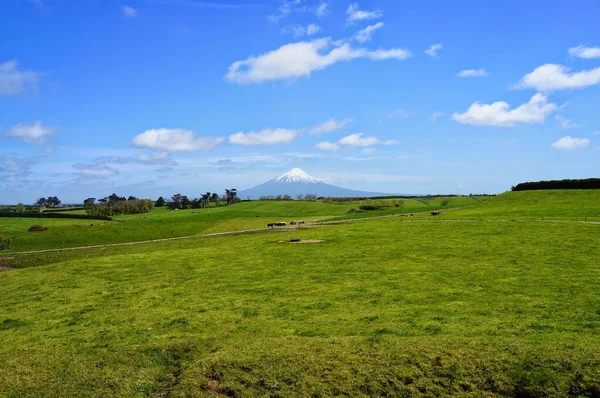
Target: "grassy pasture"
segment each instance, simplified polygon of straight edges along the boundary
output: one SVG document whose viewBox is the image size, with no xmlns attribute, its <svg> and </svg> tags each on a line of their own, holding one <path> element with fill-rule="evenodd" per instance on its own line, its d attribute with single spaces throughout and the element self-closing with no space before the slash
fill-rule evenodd
<svg viewBox="0 0 600 398">
<path fill-rule="evenodd" d="M 440 208 L 442 199 L 430 198 L 422 200 L 406 199 L 401 207 L 392 206 L 398 199 L 380 200 L 372 201 L 379 205 L 389 203 L 390 207 L 382 210 L 352 213 L 348 212 L 370 201 L 351 201 L 340 204 L 335 204 L 318 201 L 263 201 L 245 202 L 230 206 L 212 207 L 204 209 L 195 209 L 172 211 L 165 208 L 157 208 L 147 214 L 119 216 L 114 217 L 112 222 L 93 220 L 34 219 L 0 218 L 1 235 L 13 238 L 13 247 L 9 252 L 13 252 L 107 244 L 196 235 L 200 234 L 262 228 L 269 222 L 300 220 L 309 221 L 366 217 L 395 214 L 403 212 L 414 212 Z M 450 198 L 447 207 L 479 203 L 474 198 Z M 33 224 L 39 224 L 49 228 L 47 232 L 33 233 L 26 231 Z"/>
<path fill-rule="evenodd" d="M 525 221 L 535 214 L 559 220 L 598 215 L 599 191 L 510 192 L 472 206 L 461 197 L 446 206 L 469 206 L 446 212 L 444 217 L 488 219 L 482 222 L 412 222 L 396 217 L 358 221 L 348 224 L 234 236 L 226 236 L 49 253 L 10 255 L 0 260 L 0 265 L 22 268 L 0 273 L 0 362 L 7 371 L 0 372 L 0 396 L 140 396 L 518 396 L 523 397 L 568 396 L 595 397 L 600 395 L 600 270 L 599 265 L 600 225 L 587 223 L 491 222 L 509 219 Z M 159 209 L 147 215 L 117 217 L 113 222 L 77 220 L 41 220 L 54 233 L 63 230 L 70 244 L 88 244 L 95 239 L 134 239 L 193 231 L 211 232 L 262 227 L 268 221 L 333 219 L 357 215 L 348 211 L 359 203 L 283 202 L 247 202 L 236 206 L 175 212 Z M 31 219 L 0 219 L 6 232 L 18 235 Z M 405 200 L 405 205 L 425 211 L 441 207 L 442 198 L 429 201 Z M 314 244 L 281 243 L 292 238 L 325 240 Z M 96 228 L 105 234 L 82 232 Z M 57 243 L 44 237 L 49 247 Z M 361 217 L 379 214 L 369 211 Z"/>
<path fill-rule="evenodd" d="M 10 372 L 0 372 L 0 396 L 265 396 L 310 395 L 314 396 L 509 395 L 533 396 L 579 394 L 591 396 L 600 392 L 600 304 L 597 256 L 600 243 L 600 226 L 587 224 L 523 223 L 401 223 L 396 217 L 335 226 L 231 237 L 208 238 L 89 250 L 24 256 L 48 265 L 0 273 L 0 360 Z M 319 244 L 285 244 L 290 237 L 326 240 Z"/>
<path fill-rule="evenodd" d="M 600 221 L 600 190 L 540 190 L 532 191 L 507 192 L 492 198 L 479 205 L 446 213 L 446 217 L 469 219 L 509 219 L 522 220 L 535 219 L 560 220 L 581 221 L 586 219 L 590 221 Z"/>
</svg>

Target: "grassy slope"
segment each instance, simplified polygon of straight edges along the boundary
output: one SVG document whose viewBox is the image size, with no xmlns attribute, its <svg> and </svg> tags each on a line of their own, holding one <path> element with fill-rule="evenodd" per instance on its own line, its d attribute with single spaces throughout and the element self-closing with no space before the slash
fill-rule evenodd
<svg viewBox="0 0 600 398">
<path fill-rule="evenodd" d="M 570 220 L 577 220 L 600 221 L 600 190 L 542 190 L 538 191 L 531 191 L 509 192 L 494 197 L 478 206 L 449 212 L 445 215 L 451 218 L 515 219 L 539 219 Z"/>
<path fill-rule="evenodd" d="M 597 259 L 600 237 L 598 225 L 537 223 L 401 223 L 392 218 L 331 227 L 255 235 L 202 239 L 64 253 L 39 256 L 38 261 L 53 265 L 0 273 L 0 360 L 10 372 L 0 372 L 0 395 L 13 396 L 166 396 L 218 394 L 249 396 L 263 395 L 366 396 L 380 395 L 517 394 L 532 396 L 600 393 L 600 299 L 596 291 L 600 281 Z M 293 237 L 326 239 L 326 244 L 291 245 L 278 242 Z"/>
<path fill-rule="evenodd" d="M 234 205 L 215 208 L 179 211 L 170 211 L 165 208 L 157 208 L 148 214 L 116 217 L 114 222 L 109 222 L 94 220 L 36 219 L 0 218 L 0 231 L 13 239 L 13 252 L 117 243 L 194 235 L 198 234 L 262 228 L 269 222 L 298 220 L 311 221 L 338 218 L 353 218 L 421 211 L 441 207 L 442 199 L 430 198 L 426 199 L 406 199 L 403 207 L 392 207 L 386 210 L 354 213 L 347 212 L 369 201 L 354 201 L 342 204 L 300 201 L 266 201 L 246 202 Z M 451 198 L 447 207 L 478 203 L 476 198 Z M 40 224 L 50 228 L 47 232 L 31 233 L 26 230 L 33 224 Z"/>
</svg>

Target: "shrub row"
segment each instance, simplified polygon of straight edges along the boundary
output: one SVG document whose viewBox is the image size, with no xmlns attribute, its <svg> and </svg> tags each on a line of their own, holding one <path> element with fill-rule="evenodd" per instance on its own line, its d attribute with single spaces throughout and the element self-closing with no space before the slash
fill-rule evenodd
<svg viewBox="0 0 600 398">
<path fill-rule="evenodd" d="M 74 219 L 89 219 L 110 221 L 113 219 L 107 216 L 97 215 L 71 214 L 59 212 L 41 213 L 16 213 L 0 212 L 0 218 L 14 218 L 18 217 L 23 218 L 51 218 Z"/>
<path fill-rule="evenodd" d="M 0 251 L 7 249 L 9 249 L 11 246 L 11 239 L 9 238 L 5 238 L 1 236 L 0 237 Z"/>
<path fill-rule="evenodd" d="M 540 190 L 567 189 L 600 189 L 600 178 L 590 178 L 588 179 L 572 179 L 558 180 L 542 181 L 520 183 L 510 189 L 513 191 Z"/>
</svg>

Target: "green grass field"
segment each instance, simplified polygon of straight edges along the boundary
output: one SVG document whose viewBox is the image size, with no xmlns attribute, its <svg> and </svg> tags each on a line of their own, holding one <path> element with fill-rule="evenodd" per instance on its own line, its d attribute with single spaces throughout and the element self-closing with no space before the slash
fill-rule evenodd
<svg viewBox="0 0 600 398">
<path fill-rule="evenodd" d="M 335 204 L 316 201 L 265 201 L 245 202 L 230 206 L 213 207 L 204 209 L 173 211 L 164 208 L 157 208 L 147 214 L 114 217 L 114 221 L 60 219 L 13 218 L 0 218 L 0 236 L 10 237 L 13 241 L 13 248 L 6 252 L 13 252 L 87 246 L 197 235 L 202 234 L 264 228 L 268 222 L 302 220 L 309 222 L 323 220 L 346 219 L 398 214 L 404 212 L 415 212 L 441 208 L 442 198 L 429 198 L 425 199 L 406 199 L 401 207 L 391 206 L 385 209 L 373 211 L 348 212 L 372 201 L 352 201 L 342 204 Z M 466 197 L 449 198 L 446 207 L 454 207 L 478 204 L 480 199 Z M 39 224 L 49 229 L 45 232 L 28 232 L 28 227 Z M 386 200 L 375 200 L 376 205 L 385 204 Z"/>
<path fill-rule="evenodd" d="M 448 212 L 446 216 L 459 218 L 512 219 L 522 220 L 535 219 L 561 220 L 580 221 L 584 220 L 593 221 L 600 221 L 600 190 L 541 190 L 539 191 L 530 191 L 508 192 L 494 197 L 480 205 L 457 211 Z"/>
<path fill-rule="evenodd" d="M 521 208 L 533 202 L 532 208 L 561 220 L 592 211 L 600 192 L 563 192 L 559 196 L 534 193 L 505 194 L 475 206 L 451 211 L 459 217 L 489 219 L 479 222 L 411 222 L 394 217 L 286 231 L 267 231 L 259 234 L 215 237 L 14 256 L 4 262 L 23 268 L 0 273 L 0 364 L 0 396 L 152 396 L 519 396 L 523 397 L 568 396 L 595 397 L 600 395 L 600 263 L 600 225 L 589 223 L 528 222 Z M 115 223 L 119 226 L 169 218 L 169 223 L 191 224 L 192 216 L 219 219 L 207 229 L 258 218 L 263 222 L 280 217 L 331 218 L 342 216 L 354 205 L 317 204 L 313 207 L 290 209 L 286 203 L 260 201 L 197 213 L 161 211 Z M 291 238 L 324 240 L 320 243 L 296 244 L 284 243 Z M 492 220 L 515 218 L 522 213 L 522 222 L 496 222 Z M 237 212 L 229 218 L 216 215 Z M 514 212 L 503 216 L 502 208 Z"/>
</svg>

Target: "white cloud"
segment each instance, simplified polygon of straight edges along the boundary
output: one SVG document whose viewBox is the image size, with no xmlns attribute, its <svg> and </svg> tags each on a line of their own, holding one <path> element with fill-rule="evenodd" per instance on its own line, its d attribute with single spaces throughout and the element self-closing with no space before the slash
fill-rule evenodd
<svg viewBox="0 0 600 398">
<path fill-rule="evenodd" d="M 279 128 L 274 129 L 264 129 L 257 132 L 239 132 L 229 136 L 229 143 L 248 146 L 263 145 L 272 145 L 292 142 L 301 133 L 297 130 Z"/>
<path fill-rule="evenodd" d="M 568 52 L 571 56 L 585 59 L 589 59 L 596 58 L 600 57 L 600 47 L 587 47 L 582 45 L 576 46 L 578 47 L 569 48 Z"/>
<path fill-rule="evenodd" d="M 226 76 L 227 81 L 238 83 L 257 83 L 275 80 L 292 80 L 302 77 L 308 77 L 312 72 L 324 69 L 336 63 L 361 58 L 376 60 L 396 59 L 403 60 L 409 57 L 410 53 L 403 49 L 378 50 L 372 51 L 362 48 L 353 48 L 347 43 L 340 43 L 334 44 L 330 38 L 321 38 L 309 42 L 305 41 L 287 44 L 277 49 L 258 56 L 250 57 L 244 60 L 232 63 Z"/>
<path fill-rule="evenodd" d="M 315 148 L 322 150 L 334 152 L 340 150 L 339 145 L 335 144 L 337 143 L 325 142 L 321 142 L 317 144 L 316 143 Z"/>
<path fill-rule="evenodd" d="M 361 152 L 365 154 L 373 154 L 377 152 L 377 149 L 375 148 L 370 147 L 368 148 L 364 148 Z"/>
<path fill-rule="evenodd" d="M 454 120 L 460 123 L 474 125 L 485 125 L 489 126 L 510 127 L 522 123 L 542 123 L 546 117 L 558 109 L 557 105 L 552 103 L 548 103 L 545 95 L 538 93 L 532 97 L 528 103 L 525 103 L 514 109 L 510 110 L 509 104 L 503 101 L 495 102 L 491 104 L 483 104 L 479 102 L 473 103 L 466 112 L 461 114 L 455 113 L 451 116 Z"/>
<path fill-rule="evenodd" d="M 121 9 L 125 17 L 132 18 L 136 17 L 138 14 L 138 10 L 130 6 L 122 6 Z"/>
<path fill-rule="evenodd" d="M 28 71 L 18 70 L 18 65 L 16 60 L 12 60 L 0 64 L 0 96 L 12 96 L 21 94 L 28 87 L 36 89 L 37 85 L 39 74 L 32 71 Z"/>
<path fill-rule="evenodd" d="M 368 20 L 381 18 L 383 15 L 382 11 L 376 10 L 368 11 L 360 10 L 358 3 L 351 3 L 346 12 L 347 14 L 347 22 L 351 23 L 364 20 Z"/>
<path fill-rule="evenodd" d="M 589 145 L 591 141 L 585 138 L 573 138 L 570 136 L 566 136 L 553 143 L 552 147 L 559 150 L 571 150 L 585 148 Z"/>
<path fill-rule="evenodd" d="M 553 64 L 546 64 L 536 68 L 534 71 L 524 76 L 516 88 L 534 88 L 539 91 L 545 91 L 571 89 L 584 88 L 588 86 L 596 85 L 600 83 L 600 67 L 593 69 L 576 72 L 570 72 L 570 68 L 561 65 Z"/>
<path fill-rule="evenodd" d="M 347 136 L 340 139 L 338 143 L 342 145 L 356 147 L 366 147 L 375 145 L 379 143 L 379 140 L 375 137 L 370 136 L 365 138 L 362 133 L 352 134 Z"/>
<path fill-rule="evenodd" d="M 353 122 L 353 119 L 349 118 L 341 120 L 337 120 L 332 118 L 316 126 L 309 129 L 308 130 L 309 133 L 314 134 L 330 133 L 343 128 L 347 125 Z"/>
<path fill-rule="evenodd" d="M 443 45 L 444 44 L 437 43 L 439 44 L 433 44 L 424 52 L 428 55 L 432 57 L 436 57 L 438 52 L 442 49 Z"/>
<path fill-rule="evenodd" d="M 562 128 L 566 129 L 575 128 L 579 126 L 571 120 L 561 115 L 556 115 L 555 118 L 561 127 Z"/>
<path fill-rule="evenodd" d="M 20 139 L 28 143 L 45 143 L 49 137 L 57 131 L 55 128 L 49 127 L 38 121 L 38 122 L 18 124 L 4 131 L 6 136 Z"/>
<path fill-rule="evenodd" d="M 320 18 L 324 18 L 328 13 L 328 5 L 326 2 L 322 2 L 317 6 L 315 10 L 315 14 Z"/>
<path fill-rule="evenodd" d="M 304 26 L 296 25 L 290 26 L 284 29 L 284 31 L 291 31 L 294 37 L 312 36 L 319 32 L 321 29 L 321 27 L 315 24 L 311 24 Z"/>
<path fill-rule="evenodd" d="M 484 77 L 488 76 L 488 72 L 484 69 L 470 69 L 466 70 L 462 70 L 455 76 L 463 78 L 468 77 Z"/>
<path fill-rule="evenodd" d="M 377 24 L 367 26 L 366 28 L 359 31 L 358 31 L 354 37 L 358 42 L 363 43 L 371 40 L 372 38 L 372 34 L 377 30 L 383 27 L 385 23 L 381 22 L 375 23 Z"/>
<path fill-rule="evenodd" d="M 229 143 L 250 146 L 265 145 L 288 144 L 298 137 L 304 134 L 317 134 L 330 133 L 342 129 L 354 120 L 350 118 L 339 120 L 331 118 L 315 126 L 307 128 L 295 129 L 277 128 L 273 129 L 269 128 L 263 129 L 256 132 L 239 132 L 229 136 Z"/>
<path fill-rule="evenodd" d="M 182 151 L 186 152 L 201 150 L 209 150 L 217 146 L 223 141 L 223 137 L 197 137 L 192 131 L 183 129 L 172 129 L 163 128 L 159 129 L 150 129 L 134 137 L 133 141 L 134 145 L 138 147 L 170 152 Z"/>
<path fill-rule="evenodd" d="M 365 137 L 363 133 L 356 133 L 344 137 L 340 139 L 337 143 L 327 142 L 321 142 L 315 145 L 315 148 L 322 150 L 330 151 L 334 152 L 339 150 L 341 146 L 358 147 L 368 148 L 378 144 L 390 145 L 394 145 L 400 142 L 393 140 L 387 140 L 382 142 L 375 137 L 369 136 Z"/>
</svg>

